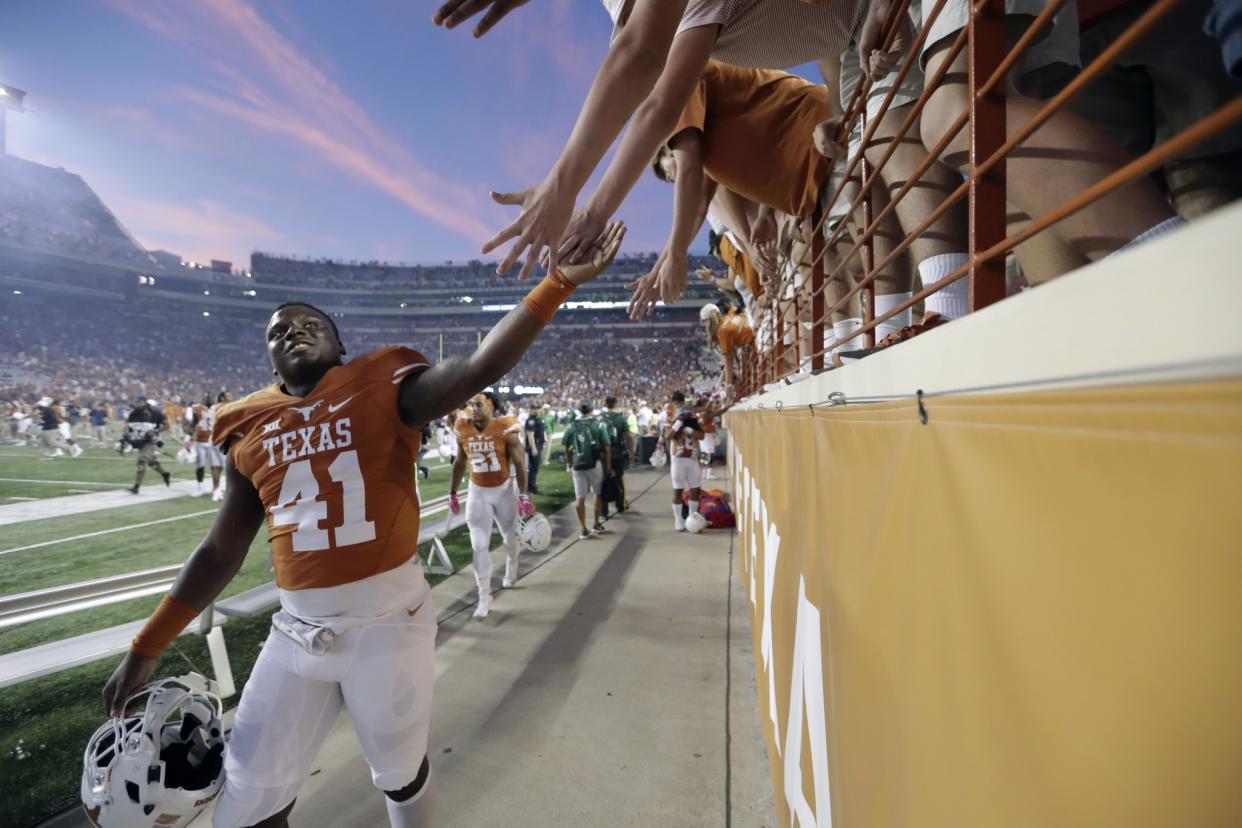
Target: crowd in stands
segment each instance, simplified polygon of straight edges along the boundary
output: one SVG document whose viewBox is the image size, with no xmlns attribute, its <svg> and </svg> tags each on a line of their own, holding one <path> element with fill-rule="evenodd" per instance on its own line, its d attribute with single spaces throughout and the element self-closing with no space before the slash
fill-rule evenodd
<svg viewBox="0 0 1242 828">
<path fill-rule="evenodd" d="M 238 398 L 273 381 L 263 344 L 261 316 L 194 317 L 149 301 L 135 307 L 112 303 L 91 308 L 74 299 L 59 303 L 31 301 L 10 304 L 0 309 L 0 325 L 7 335 L 0 339 L 0 403 L 30 409 L 40 397 L 50 397 L 68 408 L 106 402 L 120 412 L 141 394 L 158 403 L 191 403 L 224 390 Z M 715 361 L 704 348 L 694 321 L 659 330 L 655 339 L 647 326 L 624 325 L 616 330 L 647 330 L 643 339 L 599 335 L 598 325 L 576 326 L 575 312 L 565 310 L 518 366 L 497 384 L 512 388 L 523 386 L 544 389 L 532 403 L 566 411 L 585 399 L 597 402 L 610 393 L 629 399 L 663 399 L 673 390 L 700 385 Z M 342 319 L 342 335 L 352 355 L 394 344 L 406 344 L 436 359 L 473 350 L 480 333 L 455 331 L 445 334 L 442 351 L 440 333 L 412 333 L 398 321 L 358 319 L 353 329 Z M 600 314 L 585 312 L 595 320 Z"/>
<path fill-rule="evenodd" d="M 447 262 L 441 265 L 419 265 L 378 262 L 346 262 L 323 258 L 312 259 L 255 252 L 251 258 L 251 271 L 257 284 L 350 290 L 361 289 L 385 290 L 454 289 L 464 292 L 481 288 L 512 287 L 517 284 L 512 277 L 497 277 L 495 261 L 486 262 L 475 260 L 464 263 Z M 612 265 L 596 281 L 623 285 L 648 272 L 659 256 L 654 253 L 620 254 Z M 695 266 L 707 265 L 712 260 L 707 256 L 692 256 Z"/>
<path fill-rule="evenodd" d="M 84 181 L 75 174 L 26 161 L 10 155 L 0 155 L 0 243 L 6 240 L 62 250 L 71 254 L 134 264 L 148 262 L 146 254 L 121 227 L 114 216 Z"/>
<path fill-rule="evenodd" d="M 968 202 L 949 198 L 968 174 L 968 130 L 951 131 L 968 106 L 969 50 L 955 49 L 974 7 L 965 0 L 934 3 L 692 0 L 687 4 L 604 2 L 614 25 L 611 47 L 587 99 L 605 104 L 584 106 L 572 139 L 511 226 L 507 265 L 548 248 L 572 263 L 584 252 L 646 171 L 669 183 L 674 216 L 665 249 L 637 287 L 634 316 L 683 294 L 696 267 L 686 250 L 708 220 L 720 259 L 705 277 L 741 315 L 703 311 L 710 335 L 745 324 L 747 335 L 726 337 L 747 363 L 777 362 L 776 376 L 810 371 L 813 357 L 827 352 L 835 366 L 895 345 L 968 313 Z M 1008 213 L 1015 228 L 1045 216 L 1122 169 L 1134 158 L 1236 102 L 1242 87 L 1237 75 L 1237 3 L 1185 0 L 1061 108 L 1023 139 L 1004 167 Z M 1152 173 L 1125 183 L 1043 230 L 1008 263 L 1014 285 L 1037 285 L 1162 234 L 1242 196 L 1242 125 L 1236 119 Z M 1009 135 L 1038 117 L 1047 102 L 1157 4 L 1151 0 L 1068 3 L 1021 42 L 1025 50 L 1001 83 Z M 813 234 L 823 232 L 827 318 L 811 320 Z M 456 6 L 455 24 L 488 7 L 476 36 L 498 24 L 520 5 L 497 0 Z M 876 345 L 863 346 L 859 281 L 873 278 Z M 1047 4 L 1006 4 L 1011 47 Z M 866 197 L 876 226 L 864 225 L 861 172 L 868 166 L 879 171 Z M 782 71 L 816 61 L 823 84 Z M 876 269 L 866 274 L 856 248 L 870 238 Z M 611 158 L 593 193 L 579 189 L 605 157 Z M 927 287 L 937 291 L 920 304 L 912 296 Z M 825 327 L 824 341 L 811 341 L 815 323 Z M 860 110 L 865 110 L 869 138 L 864 148 Z M 625 126 L 617 152 L 605 155 Z"/>
</svg>

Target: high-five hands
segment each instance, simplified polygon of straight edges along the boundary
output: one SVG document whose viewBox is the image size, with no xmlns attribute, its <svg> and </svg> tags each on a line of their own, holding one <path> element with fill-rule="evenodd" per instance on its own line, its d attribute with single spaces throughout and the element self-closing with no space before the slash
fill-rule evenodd
<svg viewBox="0 0 1242 828">
<path fill-rule="evenodd" d="M 519 276 L 520 281 L 526 279 L 537 262 L 542 260 L 550 273 L 557 267 L 561 242 L 573 210 L 574 195 L 562 193 L 549 179 L 534 187 L 511 193 L 491 193 L 493 200 L 500 204 L 520 206 L 523 210 L 517 219 L 482 246 L 482 253 L 488 254 L 510 239 L 517 240 L 498 268 L 497 273 L 503 276 L 526 251 L 526 259 Z"/>
<path fill-rule="evenodd" d="M 482 36 L 511 11 L 525 4 L 529 0 L 446 0 L 433 16 L 433 23 L 451 29 L 487 8 L 486 13 L 478 23 L 473 32 L 473 36 L 477 38 Z"/>
<path fill-rule="evenodd" d="M 685 294 L 688 280 L 688 261 L 685 252 L 670 251 L 666 248 L 661 254 L 656 263 L 648 274 L 626 285 L 627 289 L 634 290 L 627 310 L 631 319 L 638 320 L 652 313 L 658 300 L 668 304 L 673 304 Z"/>
<path fill-rule="evenodd" d="M 598 236 L 587 252 L 587 259 L 580 264 L 562 265 L 559 269 L 563 277 L 576 286 L 580 286 L 599 275 L 615 258 L 626 232 L 626 227 L 622 221 L 614 220 L 605 225 L 602 234 Z"/>
</svg>

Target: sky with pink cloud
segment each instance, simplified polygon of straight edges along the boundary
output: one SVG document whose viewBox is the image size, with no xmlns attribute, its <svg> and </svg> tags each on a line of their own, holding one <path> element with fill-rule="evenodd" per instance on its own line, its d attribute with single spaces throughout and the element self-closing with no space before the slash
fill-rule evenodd
<svg viewBox="0 0 1242 828">
<path fill-rule="evenodd" d="M 594 0 L 534 0 L 481 41 L 472 39 L 467 28 L 447 32 L 429 23 L 436 4 L 425 0 L 63 0 L 6 0 L 0 28 L 0 81 L 27 90 L 30 112 L 9 118 L 9 152 L 81 174 L 143 245 L 200 260 L 219 257 L 244 265 L 253 250 L 350 259 L 426 262 L 477 258 L 480 243 L 513 219 L 515 212 L 491 203 L 488 191 L 520 189 L 540 180 L 556 158 L 607 46 L 611 22 Z M 671 188 L 646 176 L 619 214 L 632 226 L 626 248 L 636 251 L 662 248 L 671 216 Z"/>
</svg>

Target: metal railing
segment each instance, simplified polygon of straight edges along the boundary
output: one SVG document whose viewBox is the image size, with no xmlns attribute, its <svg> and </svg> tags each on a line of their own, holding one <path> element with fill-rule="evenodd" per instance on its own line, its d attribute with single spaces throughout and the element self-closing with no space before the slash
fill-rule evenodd
<svg viewBox="0 0 1242 828">
<path fill-rule="evenodd" d="M 0 628 L 68 614 L 121 601 L 162 593 L 170 587 L 183 565 L 178 564 L 0 598 Z M 139 620 L 6 654 L 0 655 L 0 689 L 123 653 L 144 622 Z M 275 609 L 279 595 L 273 581 L 218 601 L 206 609 L 184 634 L 200 633 L 207 636 L 218 693 L 226 698 L 233 694 L 232 673 L 221 629 L 222 616 L 244 618 Z M 449 574 L 453 571 L 441 538 L 465 522 L 465 509 L 456 515 L 449 513 L 447 495 L 422 504 L 418 546 L 431 545 L 422 559 L 428 574 Z M 446 519 L 432 519 L 443 513 Z"/>
<path fill-rule="evenodd" d="M 1242 121 L 1242 94 L 1233 98 L 1212 113 L 1117 169 L 1010 235 L 1007 231 L 1006 159 L 1076 95 L 1105 72 L 1132 46 L 1155 33 L 1159 24 L 1185 0 L 1157 0 L 1059 92 L 1044 102 L 1030 120 L 1007 135 L 1007 77 L 1026 53 L 1046 33 L 1067 0 L 1051 0 L 1007 51 L 1004 0 L 975 0 L 968 23 L 948 46 L 946 56 L 925 80 L 924 89 L 874 162 L 867 156 L 878 129 L 947 1 L 937 0 L 896 70 L 896 77 L 874 117 L 867 117 L 867 96 L 873 82 L 864 76 L 843 110 L 837 138 L 844 145 L 856 124 L 862 135 L 858 151 L 835 163 L 845 166 L 840 183 L 814 214 L 808 260 L 798 262 L 809 269 L 809 289 L 795 289 L 792 277 L 781 272 L 756 321 L 756 346 L 747 346 L 736 361 L 735 397 L 741 398 L 762 392 L 764 386 L 797 371 L 823 371 L 832 352 L 851 342 L 851 350 L 875 347 L 875 329 L 961 279 L 967 279 L 970 313 L 1006 297 L 1005 257 L 1017 246 L 1176 158 L 1188 149 Z M 965 199 L 967 208 L 966 263 L 880 315 L 875 312 L 875 281 L 934 225 Z M 921 135 L 908 136 L 962 51 L 966 50 L 968 104 L 880 209 L 873 202 L 873 185 L 884 186 L 880 176 L 903 140 L 922 143 Z M 896 209 L 966 128 L 969 158 L 961 183 L 915 226 L 902 228 L 905 235 L 877 262 L 874 242 L 883 223 L 896 220 Z M 827 322 L 857 301 L 863 324 L 839 339 L 825 335 Z M 887 18 L 882 49 L 892 44 L 911 0 L 895 0 Z M 848 202 L 846 214 L 835 228 L 825 234 L 825 204 L 833 205 L 841 198 Z M 849 267 L 857 267 L 856 280 L 834 301 L 828 302 L 828 284 L 846 278 Z M 846 239 L 853 242 L 830 268 L 825 263 L 826 252 Z"/>
</svg>

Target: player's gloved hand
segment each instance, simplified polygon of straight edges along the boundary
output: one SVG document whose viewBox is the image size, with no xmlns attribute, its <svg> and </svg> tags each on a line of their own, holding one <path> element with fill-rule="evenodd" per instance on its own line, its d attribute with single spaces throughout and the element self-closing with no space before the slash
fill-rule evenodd
<svg viewBox="0 0 1242 828">
<path fill-rule="evenodd" d="M 457 492 L 449 492 L 449 507 L 451 512 L 455 515 L 460 514 L 461 509 L 460 501 Z"/>
<path fill-rule="evenodd" d="M 528 517 L 536 513 L 536 508 L 528 494 L 520 494 L 518 501 L 518 515 L 521 517 Z"/>
</svg>

